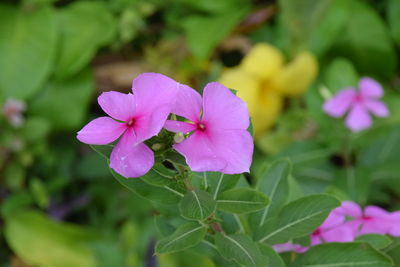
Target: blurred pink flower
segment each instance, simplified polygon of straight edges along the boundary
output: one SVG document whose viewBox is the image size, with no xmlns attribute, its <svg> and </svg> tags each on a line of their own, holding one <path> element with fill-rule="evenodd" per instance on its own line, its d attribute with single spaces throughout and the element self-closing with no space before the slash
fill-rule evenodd
<svg viewBox="0 0 400 267">
<path fill-rule="evenodd" d="M 356 203 L 348 201 L 344 201 L 341 206 L 342 207 L 337 208 L 337 212 L 351 219 L 345 223 L 346 226 L 351 228 L 355 236 L 367 234 L 387 234 L 396 236 L 400 236 L 400 216 L 399 212 L 390 213 L 379 207 L 375 206 L 366 206 L 363 212 L 360 206 Z"/>
<path fill-rule="evenodd" d="M 350 88 L 339 91 L 335 96 L 325 102 L 323 108 L 326 113 L 335 118 L 341 117 L 348 113 L 345 123 L 350 130 L 356 132 L 369 128 L 372 124 L 372 120 L 370 113 L 378 117 L 388 117 L 389 112 L 385 104 L 380 99 L 383 95 L 383 90 L 380 84 L 371 78 L 365 77 L 360 79 L 358 87 L 358 90 L 354 88 Z"/>
<path fill-rule="evenodd" d="M 133 94 L 125 94 L 113 91 L 102 93 L 98 98 L 98 102 L 101 107 L 110 117 L 100 117 L 90 122 L 82 129 L 78 132 L 77 137 L 81 142 L 89 144 L 102 145 L 110 143 L 116 140 L 122 135 L 122 137 L 112 151 L 110 158 L 110 167 L 123 176 L 128 177 L 138 177 L 143 175 L 149 171 L 154 163 L 154 152 L 142 142 L 158 134 L 162 128 L 172 108 L 179 86 L 177 82 L 161 74 L 151 73 L 143 73 L 133 80 L 132 88 Z"/>
<path fill-rule="evenodd" d="M 286 242 L 288 243 L 277 244 L 272 246 L 275 251 L 279 253 L 287 252 L 292 251 L 298 253 L 302 253 L 306 252 L 309 248 L 308 247 L 304 247 L 298 244 L 294 244 L 290 242 Z"/>
<path fill-rule="evenodd" d="M 311 235 L 311 245 L 316 245 L 321 243 L 330 242 L 350 242 L 354 240 L 355 236 L 351 228 L 344 224 L 345 220 L 345 216 L 337 212 L 337 209 L 334 209 L 323 223 L 323 224 L 316 229 Z"/>
<path fill-rule="evenodd" d="M 185 133 L 194 132 L 186 139 L 172 147 L 184 156 L 187 163 L 193 171 L 216 171 L 229 174 L 248 172 L 251 164 L 253 151 L 253 141 L 251 136 L 247 129 L 249 126 L 249 114 L 246 104 L 238 97 L 220 83 L 213 82 L 206 85 L 204 89 L 203 98 L 193 89 L 185 85 L 181 85 L 177 98 L 176 105 L 171 112 L 190 120 L 190 122 L 174 121 L 167 121 L 164 127 L 169 131 Z"/>
<path fill-rule="evenodd" d="M 25 102 L 18 100 L 10 98 L 8 99 L 7 99 L 2 109 L 2 112 L 5 117 L 8 121 L 9 123 L 15 127 L 19 127 L 23 125 L 24 121 L 24 116 L 21 114 L 26 110 L 26 106 Z"/>
</svg>

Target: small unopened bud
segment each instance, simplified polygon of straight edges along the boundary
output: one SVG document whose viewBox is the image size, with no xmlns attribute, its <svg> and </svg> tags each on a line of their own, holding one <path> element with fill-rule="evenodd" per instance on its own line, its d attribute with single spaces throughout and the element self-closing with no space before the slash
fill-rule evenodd
<svg viewBox="0 0 400 267">
<path fill-rule="evenodd" d="M 184 140 L 184 136 L 183 133 L 179 133 L 181 132 L 177 133 L 176 133 L 174 137 L 174 141 L 175 143 L 179 143 L 183 141 Z"/>
<path fill-rule="evenodd" d="M 160 143 L 156 143 L 152 145 L 152 149 L 153 151 L 157 151 L 163 148 L 164 146 L 164 145 Z"/>
<path fill-rule="evenodd" d="M 326 100 L 332 98 L 332 94 L 330 90 L 325 86 L 321 86 L 317 89 L 319 89 L 319 92 L 322 97 Z"/>
</svg>

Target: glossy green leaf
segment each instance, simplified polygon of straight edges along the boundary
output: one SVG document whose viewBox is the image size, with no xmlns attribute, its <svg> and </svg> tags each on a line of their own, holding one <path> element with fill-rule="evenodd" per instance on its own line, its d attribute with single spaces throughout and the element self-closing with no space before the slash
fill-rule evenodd
<svg viewBox="0 0 400 267">
<path fill-rule="evenodd" d="M 373 234 L 365 234 L 367 235 L 362 235 L 357 237 L 355 241 L 367 242 L 368 243 L 373 247 L 376 249 L 380 250 L 385 248 L 389 246 L 393 241 L 391 238 L 385 235 Z"/>
<path fill-rule="evenodd" d="M 285 264 L 282 258 L 281 257 L 272 247 L 265 244 L 258 244 L 258 246 L 262 254 L 268 258 L 268 266 L 279 267 L 285 267 Z"/>
<path fill-rule="evenodd" d="M 242 234 L 227 235 L 219 233 L 215 237 L 215 244 L 218 250 L 223 257 L 229 260 L 234 260 L 240 264 L 251 267 L 262 266 L 266 267 L 267 263 L 267 258 L 262 255 L 260 251 L 255 242 L 251 240 L 249 236 Z"/>
<path fill-rule="evenodd" d="M 161 186 L 159 187 L 167 186 L 174 182 L 176 183 L 175 179 L 174 181 L 174 177 L 177 173 L 165 167 L 160 163 L 155 163 L 150 171 L 140 178 L 141 179 L 145 181 L 145 182 L 155 186 Z"/>
<path fill-rule="evenodd" d="M 255 232 L 255 238 L 260 242 L 264 242 L 268 244 L 276 244 L 283 243 L 295 238 L 309 234 L 315 230 L 326 218 L 332 210 L 340 205 L 340 202 L 335 198 L 328 195 L 320 194 L 305 196 L 286 205 L 276 217 L 270 219 Z"/>
<path fill-rule="evenodd" d="M 60 45 L 60 50 L 55 71 L 57 79 L 64 79 L 77 73 L 85 67 L 97 52 L 98 48 L 110 42 L 115 33 L 116 23 L 111 12 L 107 8 L 106 4 L 102 2 L 86 1 L 76 1 L 64 8 L 59 10 L 58 17 L 61 38 Z"/>
<path fill-rule="evenodd" d="M 51 73 L 56 50 L 57 40 L 57 25 L 54 14 L 54 10 L 47 6 L 28 11 L 14 6 L 4 4 L 0 4 L 0 64 L 1 68 L 0 75 L 0 95 L 22 99 L 27 99 L 36 93 L 42 86 Z"/>
<path fill-rule="evenodd" d="M 47 267 L 66 267 L 70 266 L 85 267 L 96 266 L 89 244 L 99 239 L 99 234 L 88 229 L 70 224 L 52 221 L 42 214 L 34 211 L 22 211 L 9 214 L 5 219 L 5 235 L 7 242 L 16 254 L 20 257 L 27 263 L 31 265 Z"/>
<path fill-rule="evenodd" d="M 210 216 L 216 209 L 217 202 L 215 201 L 209 193 L 197 189 L 193 189 L 195 190 L 190 191 L 184 196 L 179 204 L 179 209 L 183 217 L 192 220 L 203 220 Z"/>
<path fill-rule="evenodd" d="M 44 87 L 42 92 L 33 98 L 30 107 L 30 113 L 45 118 L 50 122 L 53 129 L 62 130 L 68 130 L 75 129 L 82 126 L 86 117 L 87 110 L 94 87 L 92 78 L 92 74 L 89 70 L 85 70 L 72 78 L 62 82 L 51 82 Z"/>
<path fill-rule="evenodd" d="M 346 267 L 350 266 L 381 267 L 388 267 L 393 265 L 390 259 L 367 244 L 363 243 L 327 243 L 310 248 L 310 250 L 303 254 L 299 254 L 292 266 L 294 267 Z"/>
<path fill-rule="evenodd" d="M 218 194 L 219 194 L 234 187 L 238 182 L 240 178 L 239 174 L 230 175 L 217 172 L 206 172 L 202 173 L 198 173 L 197 175 L 202 175 L 202 179 L 204 180 L 205 187 L 208 188 L 214 199 L 217 199 Z"/>
<path fill-rule="evenodd" d="M 206 227 L 198 223 L 188 223 L 183 225 L 182 225 L 171 235 L 159 241 L 156 246 L 156 253 L 169 253 L 178 251 L 186 249 L 194 246 L 198 244 L 204 237 L 206 233 Z"/>
<path fill-rule="evenodd" d="M 217 201 L 218 205 L 218 209 L 222 210 L 226 212 L 237 213 L 241 214 L 242 213 L 247 213 L 256 211 L 261 209 L 268 205 L 269 201 L 268 197 L 264 194 L 255 190 L 248 188 L 236 188 L 224 192 L 219 195 Z"/>
<path fill-rule="evenodd" d="M 288 179 L 291 172 L 291 164 L 289 160 L 278 160 L 271 165 L 266 168 L 261 174 L 257 183 L 256 189 L 266 194 L 271 200 L 271 204 L 267 206 L 257 213 L 251 214 L 250 218 L 250 222 L 254 230 L 262 225 L 263 225 L 268 218 L 276 214 L 282 207 L 287 202 L 289 194 L 289 183 Z"/>
<path fill-rule="evenodd" d="M 162 204 L 178 204 L 182 198 L 183 194 L 177 190 L 179 189 L 166 185 L 162 187 L 149 184 L 139 178 L 126 178 L 120 175 L 111 169 L 110 169 L 113 175 L 123 186 L 127 187 L 130 191 L 134 192 L 140 196 L 154 202 Z"/>
</svg>

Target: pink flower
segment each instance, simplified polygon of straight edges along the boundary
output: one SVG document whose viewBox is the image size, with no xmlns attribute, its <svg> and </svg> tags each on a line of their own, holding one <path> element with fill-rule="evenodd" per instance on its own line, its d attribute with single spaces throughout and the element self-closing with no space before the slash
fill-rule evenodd
<svg viewBox="0 0 400 267">
<path fill-rule="evenodd" d="M 330 242 L 350 242 L 354 240 L 355 236 L 351 228 L 344 224 L 345 220 L 345 216 L 337 212 L 337 209 L 334 209 L 327 218 L 322 225 L 317 228 L 311 235 L 311 245 L 316 245 L 321 243 Z"/>
<path fill-rule="evenodd" d="M 26 110 L 26 104 L 22 101 L 10 98 L 8 98 L 2 109 L 2 113 L 12 126 L 17 127 L 19 127 L 23 125 L 24 121 L 24 117 L 22 113 Z"/>
<path fill-rule="evenodd" d="M 384 210 L 376 206 L 367 206 L 363 211 L 359 205 L 353 202 L 348 201 L 344 201 L 341 206 L 342 207 L 337 208 L 337 212 L 345 216 L 350 217 L 349 221 L 345 223 L 346 226 L 351 228 L 355 236 L 367 234 L 392 234 L 399 235 L 400 233 L 399 219 L 399 214 L 395 213 L 391 213 Z"/>
<path fill-rule="evenodd" d="M 176 105 L 172 112 L 189 120 L 191 122 L 173 121 L 167 121 L 165 125 L 165 129 L 175 132 L 187 133 L 192 132 L 192 134 L 185 140 L 173 146 L 175 150 L 182 154 L 186 158 L 186 162 L 193 171 L 216 171 L 229 174 L 248 172 L 252 161 L 253 145 L 253 141 L 251 136 L 247 129 L 249 126 L 249 116 L 247 107 L 245 103 L 228 89 L 219 83 L 214 82 L 206 85 L 204 89 L 203 98 L 193 89 L 187 86 L 182 85 L 177 96 L 177 100 Z"/>
<path fill-rule="evenodd" d="M 290 242 L 286 242 L 288 243 L 277 244 L 272 246 L 275 251 L 279 253 L 287 252 L 292 251 L 298 253 L 303 253 L 307 251 L 308 249 L 308 247 L 304 247 L 298 244 L 294 244 Z"/>
<path fill-rule="evenodd" d="M 138 76 L 133 82 L 132 86 L 133 94 L 125 94 L 112 91 L 101 94 L 98 98 L 98 102 L 101 107 L 110 117 L 100 117 L 90 122 L 82 129 L 78 132 L 77 137 L 81 142 L 89 144 L 102 145 L 110 143 L 116 140 L 122 135 L 122 137 L 112 151 L 110 158 L 110 167 L 120 174 L 126 177 L 138 177 L 143 175 L 149 171 L 154 163 L 154 154 L 152 150 L 142 142 L 156 135 L 162 128 L 169 114 L 174 103 L 179 84 L 173 80 L 161 74 L 151 73 L 145 73 Z"/>
<path fill-rule="evenodd" d="M 323 108 L 326 113 L 335 118 L 341 117 L 348 112 L 348 114 L 345 123 L 348 128 L 353 131 L 356 132 L 369 128 L 372 124 L 370 113 L 378 117 L 388 117 L 389 112 L 385 104 L 380 99 L 383 95 L 383 90 L 380 84 L 371 78 L 365 77 L 359 81 L 359 90 L 352 88 L 341 90 L 332 98 L 326 101 Z"/>
</svg>

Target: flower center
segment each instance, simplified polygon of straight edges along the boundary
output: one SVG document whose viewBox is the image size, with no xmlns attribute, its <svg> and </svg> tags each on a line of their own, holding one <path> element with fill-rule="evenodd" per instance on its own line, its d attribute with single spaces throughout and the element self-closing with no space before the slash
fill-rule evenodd
<svg viewBox="0 0 400 267">
<path fill-rule="evenodd" d="M 130 127 L 131 127 L 135 124 L 136 120 L 133 118 L 129 119 L 127 122 L 127 126 Z"/>
<path fill-rule="evenodd" d="M 197 130 L 202 131 L 204 132 L 206 129 L 206 127 L 204 123 L 200 122 L 201 123 L 197 123 Z"/>
<path fill-rule="evenodd" d="M 370 216 L 364 216 L 366 215 L 362 216 L 362 220 L 367 221 L 372 219 L 372 217 Z"/>
<path fill-rule="evenodd" d="M 312 234 L 312 236 L 319 236 L 321 233 L 321 231 L 318 227 Z"/>
<path fill-rule="evenodd" d="M 355 103 L 359 103 L 363 102 L 363 98 L 361 94 L 356 94 L 353 99 L 354 104 Z"/>
</svg>

